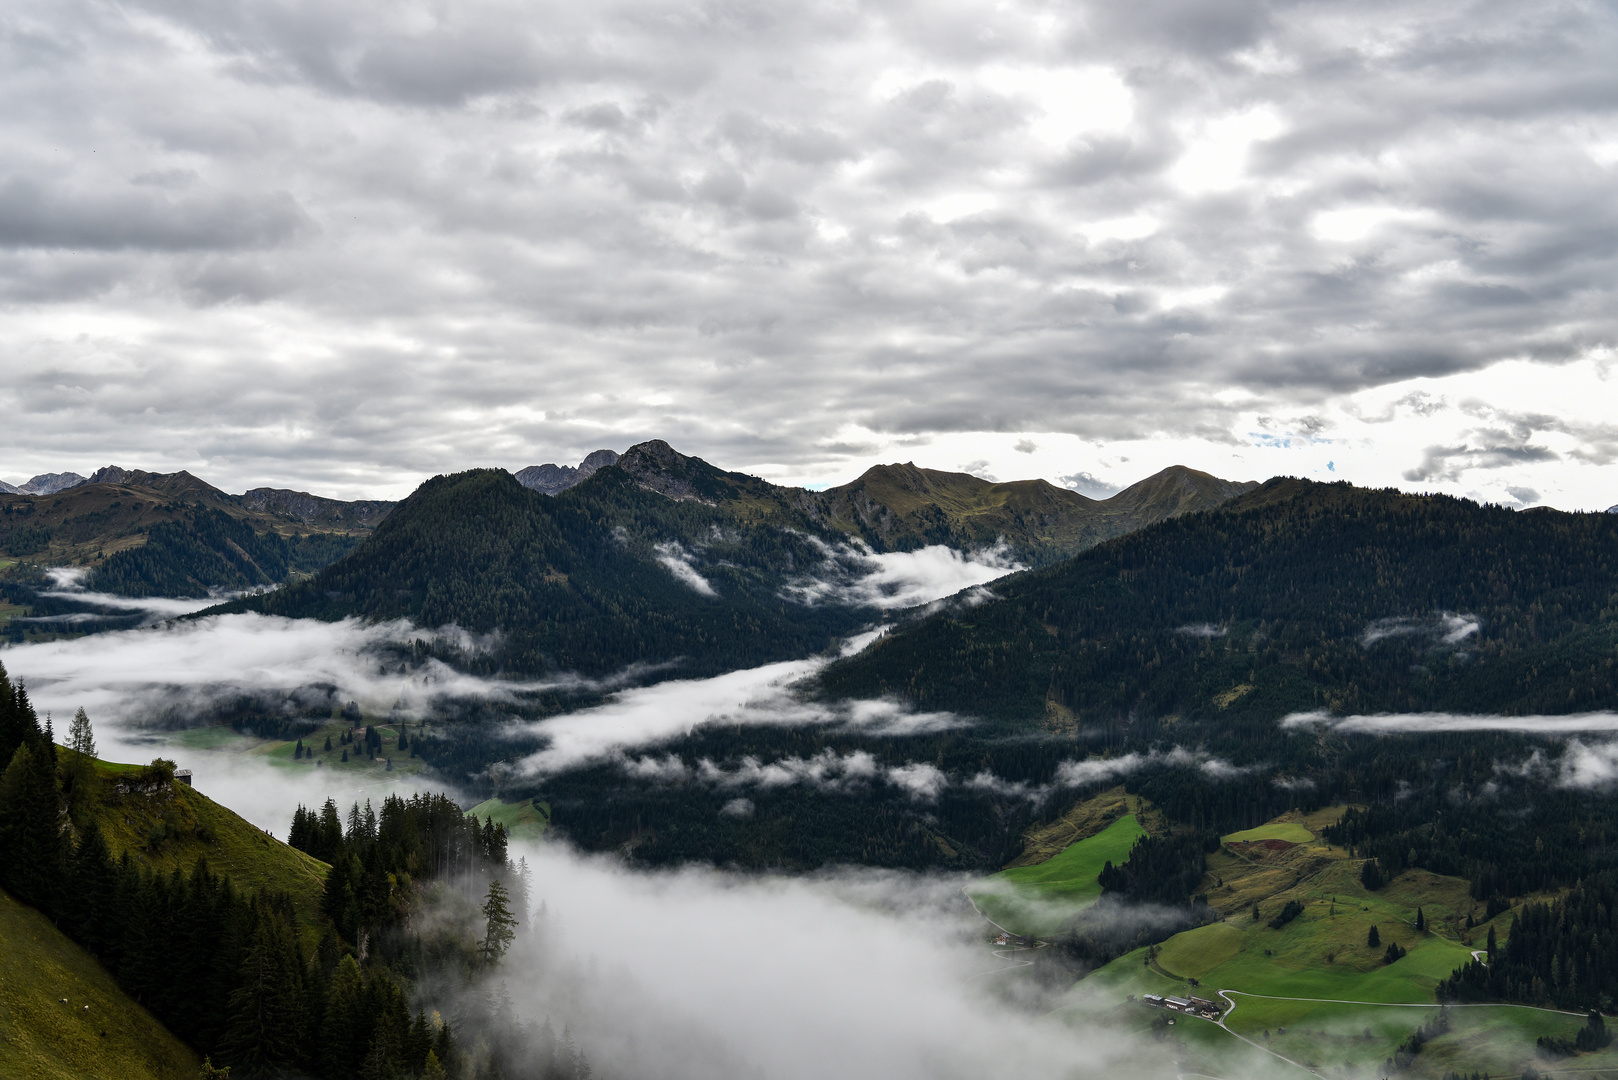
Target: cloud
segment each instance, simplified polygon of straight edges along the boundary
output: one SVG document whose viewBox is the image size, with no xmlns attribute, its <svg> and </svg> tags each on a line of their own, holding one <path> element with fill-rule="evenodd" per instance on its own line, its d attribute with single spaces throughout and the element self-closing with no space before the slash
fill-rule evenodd
<svg viewBox="0 0 1618 1080">
<path fill-rule="evenodd" d="M 1192 751 L 1176 746 L 1166 751 L 1153 750 L 1146 753 L 1132 752 L 1113 758 L 1096 758 L 1063 762 L 1058 768 L 1054 782 L 1057 787 L 1080 787 L 1126 775 L 1148 768 L 1196 767 L 1212 780 L 1227 780 L 1261 770 L 1264 766 L 1238 766 L 1200 751 Z"/>
<path fill-rule="evenodd" d="M 657 561 L 666 567 L 679 580 L 703 596 L 714 597 L 718 595 L 709 582 L 699 574 L 693 565 L 691 556 L 680 543 L 672 541 L 656 545 L 655 549 Z"/>
<path fill-rule="evenodd" d="M 743 818 L 752 816 L 755 808 L 752 800 L 745 798 L 737 798 L 727 801 L 721 808 L 721 815 Z"/>
<path fill-rule="evenodd" d="M 158 597 L 130 597 L 87 590 L 83 585 L 91 572 L 81 568 L 52 568 L 45 571 L 55 587 L 38 593 L 43 597 L 72 601 L 86 607 L 106 610 L 135 612 L 144 616 L 143 623 L 155 623 L 170 618 L 203 610 L 238 593 L 222 593 L 199 599 L 182 599 Z M 91 619 L 97 617 L 88 613 L 72 613 L 64 615 L 39 617 L 39 622 L 49 619 L 66 620 Z"/>
<path fill-rule="evenodd" d="M 1557 715 L 1497 716 L 1442 713 L 1378 714 L 1335 717 L 1324 711 L 1289 714 L 1280 721 L 1282 728 L 1322 728 L 1349 734 L 1384 735 L 1435 733 L 1492 732 L 1553 736 L 1574 734 L 1618 732 L 1618 714 L 1603 712 Z"/>
<path fill-rule="evenodd" d="M 1423 617 L 1397 616 L 1376 620 L 1369 624 L 1362 633 L 1360 640 L 1361 646 L 1368 648 L 1380 641 L 1393 637 L 1418 636 L 1430 638 L 1446 645 L 1456 645 L 1481 632 L 1481 621 L 1476 615 L 1441 612 L 1436 615 Z"/>
<path fill-rule="evenodd" d="M 584 680 L 518 681 L 480 678 L 458 670 L 435 658 L 409 669 L 400 662 L 399 651 L 417 639 L 469 656 L 485 650 L 490 642 L 451 627 L 425 631 L 401 620 L 369 625 L 353 619 L 330 623 L 241 613 L 48 642 L 13 645 L 0 652 L 10 676 L 25 681 L 37 706 L 66 716 L 82 705 L 96 718 L 121 724 L 182 726 L 209 718 L 220 704 L 255 696 L 268 706 L 300 711 L 354 700 L 375 713 L 397 709 L 412 720 L 429 714 L 436 706 L 461 699 L 514 703 L 540 691 L 588 688 Z"/>
<path fill-rule="evenodd" d="M 1610 790 L 1618 785 L 1618 741 L 1588 744 L 1578 739 L 1572 739 L 1568 743 L 1559 762 L 1558 786 L 1579 790 Z"/>
<path fill-rule="evenodd" d="M 876 553 L 857 539 L 847 544 L 816 543 L 826 558 L 813 577 L 802 578 L 788 586 L 788 594 L 808 603 L 832 602 L 891 610 L 918 606 L 985 584 L 1026 567 L 1016 561 L 1004 541 L 975 552 L 963 553 L 943 545 L 930 545 L 913 551 Z M 964 598 L 966 603 L 974 606 L 989 596 L 977 591 Z"/>
<path fill-rule="evenodd" d="M 1075 476 L 1073 454 L 1126 441 L 1224 469 L 1253 415 L 1343 417 L 1354 396 L 1390 387 L 1456 403 L 1471 395 L 1433 383 L 1521 364 L 1514 386 L 1536 394 L 1613 341 L 1617 323 L 1610 6 L 1392 5 L 1350 10 L 1173 4 L 1149 13 L 966 6 L 872 20 L 835 18 L 813 5 L 778 10 L 472 1 L 429 13 L 364 0 L 338 8 L 144 0 L 127 9 L 24 0 L 0 35 L 8 155 L 0 179 L 0 342 L 8 361 L 0 455 L 21 475 L 122 461 L 197 471 L 235 491 L 265 483 L 346 495 L 404 495 L 423 477 L 468 466 L 562 460 L 655 435 L 717 462 L 787 480 L 850 480 L 878 450 L 929 440 L 935 468 L 977 461 L 993 475 Z M 1593 394 L 1526 439 L 1453 418 L 1411 442 L 1384 424 L 1376 452 L 1332 459 L 1354 480 L 1495 489 L 1497 473 L 1554 499 L 1590 486 L 1617 444 Z"/>
<path fill-rule="evenodd" d="M 510 734 L 546 740 L 545 748 L 519 759 L 511 768 L 520 776 L 553 775 L 592 762 L 616 760 L 626 751 L 681 739 L 707 726 L 726 725 L 789 727 L 827 726 L 874 735 L 921 734 L 965 726 L 970 722 L 953 714 L 912 712 L 894 701 L 866 700 L 824 704 L 801 697 L 794 687 L 828 662 L 820 658 L 776 663 L 701 680 L 670 680 L 651 686 L 622 690 L 603 705 L 536 721 L 512 723 Z M 745 765 L 752 783 L 806 776 L 833 763 L 816 758 L 806 762 Z M 716 782 L 721 779 L 716 772 L 707 778 Z"/>
<path fill-rule="evenodd" d="M 844 753 L 826 749 L 808 758 L 789 756 L 766 762 L 750 754 L 728 769 L 705 757 L 692 765 L 673 752 L 660 757 L 615 755 L 620 769 L 631 778 L 658 784 L 702 783 L 722 789 L 748 788 L 774 790 L 801 786 L 826 794 L 868 793 L 879 782 L 897 788 L 916 801 L 933 802 L 951 788 L 1000 800 L 1023 801 L 1038 805 L 1065 789 L 1083 787 L 1153 768 L 1195 767 L 1213 782 L 1230 780 L 1268 769 L 1265 765 L 1239 766 L 1206 754 L 1175 747 L 1170 750 L 1061 762 L 1051 782 L 1010 781 L 984 769 L 964 778 L 949 775 L 931 763 L 911 762 L 896 766 L 884 765 L 863 749 Z M 1312 786 L 1312 780 L 1277 781 L 1281 787 Z"/>
<path fill-rule="evenodd" d="M 1464 473 L 1478 469 L 1518 468 L 1530 464 L 1557 460 L 1560 456 L 1548 447 L 1486 439 L 1480 443 L 1428 447 L 1419 465 L 1403 472 L 1403 479 L 1413 482 L 1440 480 L 1454 482 L 1460 480 Z"/>
<path fill-rule="evenodd" d="M 1103 480 L 1086 471 L 1072 473 L 1058 478 L 1062 485 L 1092 498 L 1105 499 L 1122 489 L 1117 485 Z"/>
<path fill-rule="evenodd" d="M 705 782 L 724 788 L 752 788 L 771 790 L 800 786 L 830 794 L 845 794 L 867 790 L 879 781 L 900 789 L 915 801 L 934 801 L 950 785 L 947 776 L 935 766 L 925 763 L 910 763 L 900 766 L 882 766 L 873 755 L 861 749 L 843 754 L 827 749 L 807 759 L 794 756 L 785 757 L 766 763 L 753 756 L 744 756 L 735 768 L 727 770 L 704 758 L 691 773 Z M 638 771 L 625 767 L 631 775 L 648 776 L 648 771 L 642 768 Z"/>
<path fill-rule="evenodd" d="M 1006 1000 L 1002 981 L 978 977 L 1006 966 L 983 941 L 991 929 L 960 893 L 963 877 L 846 869 L 807 877 L 752 876 L 692 867 L 661 873 L 633 873 L 611 859 L 581 857 L 560 844 L 512 847 L 528 859 L 548 914 L 543 935 L 522 937 L 504 965 L 517 1018 L 568 1025 L 600 1075 L 653 1075 L 692 1080 L 930 1077 L 939 1080 L 1024 1077 L 1045 1080 L 1083 1075 L 1144 1077 L 1174 1072 L 1171 1049 L 1146 1040 L 1138 1043 L 1103 1018 L 1120 1003 L 1106 995 L 1064 1013 L 1064 1023 L 1052 1023 Z M 769 964 L 737 963 L 734 943 L 769 942 Z M 1231 1075 L 1268 1076 L 1257 1060 L 1233 1062 Z M 1157 913 L 1142 910 L 1113 915 L 1151 921 Z M 635 1017 L 633 1038 L 624 1038 L 624 1016 Z"/>
</svg>

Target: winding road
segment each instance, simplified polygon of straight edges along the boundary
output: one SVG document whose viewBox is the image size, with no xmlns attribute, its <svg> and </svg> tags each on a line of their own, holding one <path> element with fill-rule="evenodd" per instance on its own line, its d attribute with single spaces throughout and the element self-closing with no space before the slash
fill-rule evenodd
<svg viewBox="0 0 1618 1080">
<path fill-rule="evenodd" d="M 1026 966 L 1032 966 L 1033 960 L 1014 959 L 1013 953 L 1033 950 L 1023 946 L 1018 946 L 1013 948 L 1003 950 L 999 949 L 992 950 L 994 956 L 1011 961 L 1009 965 L 978 973 L 969 977 L 969 981 L 1013 970 Z M 1018 936 L 988 917 L 978 906 L 963 886 L 961 891 L 979 917 L 1008 936 Z M 1041 942 L 1033 948 L 1045 948 L 1045 943 Z"/>
</svg>

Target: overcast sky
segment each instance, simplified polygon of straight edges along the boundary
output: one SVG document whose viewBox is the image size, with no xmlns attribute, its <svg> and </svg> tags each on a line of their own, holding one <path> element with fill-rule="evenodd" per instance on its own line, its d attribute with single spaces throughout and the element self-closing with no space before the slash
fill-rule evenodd
<svg viewBox="0 0 1618 1080">
<path fill-rule="evenodd" d="M 0 478 L 103 466 L 188 469 L 232 491 L 269 483 L 343 496 L 401 497 L 429 474 L 478 465 L 526 466 L 655 437 L 720 464 L 790 483 L 842 483 L 876 461 L 903 460 L 1008 479 L 1039 475 L 1100 494 L 1177 461 L 1240 480 L 1286 472 L 1588 510 L 1618 503 L 1618 17 L 1610 4 L 963 3 L 537 2 L 374 3 L 327 0 L 12 0 L 0 16 Z"/>
</svg>

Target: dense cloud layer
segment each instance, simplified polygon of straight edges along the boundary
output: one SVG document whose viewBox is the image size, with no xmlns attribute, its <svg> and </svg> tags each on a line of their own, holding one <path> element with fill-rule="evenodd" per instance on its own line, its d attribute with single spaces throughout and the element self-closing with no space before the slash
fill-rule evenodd
<svg viewBox="0 0 1618 1080">
<path fill-rule="evenodd" d="M 878 457 L 1001 476 L 1045 475 L 1099 494 L 1178 459 L 1241 479 L 1288 471 L 1598 509 L 1615 501 L 1618 429 L 1608 417 L 1618 275 L 1618 83 L 1614 11 L 1606 4 L 1133 4 L 775 5 L 633 0 L 610 4 L 473 2 L 436 6 L 21 0 L 0 28 L 0 342 L 8 361 L 0 468 L 9 478 L 109 464 L 196 471 L 235 490 L 266 483 L 347 495 L 400 495 L 429 474 L 475 464 L 529 465 L 656 435 L 726 465 L 792 481 L 842 481 Z"/>
<path fill-rule="evenodd" d="M 525 681 L 485 679 L 469 675 L 433 658 L 418 667 L 403 665 L 396 650 L 419 638 L 469 654 L 490 644 L 451 627 L 425 632 L 402 620 L 368 625 L 352 618 L 335 623 L 240 614 L 5 648 L 0 656 L 12 678 L 25 681 L 37 708 L 63 717 L 84 706 L 97 719 L 129 726 L 183 726 L 209 716 L 217 705 L 243 697 L 292 700 L 302 695 L 309 706 L 356 701 L 372 713 L 394 711 L 412 719 L 424 716 L 441 703 L 465 700 L 513 701 L 529 692 L 586 685 L 582 680 Z"/>
</svg>

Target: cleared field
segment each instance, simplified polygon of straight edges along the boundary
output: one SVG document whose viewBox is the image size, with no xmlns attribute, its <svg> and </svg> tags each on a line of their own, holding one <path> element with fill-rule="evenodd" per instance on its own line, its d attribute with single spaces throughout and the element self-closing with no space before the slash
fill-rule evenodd
<svg viewBox="0 0 1618 1080">
<path fill-rule="evenodd" d="M 1291 838 L 1285 828 L 1319 829 L 1331 819 L 1325 810 L 1301 820 L 1284 819 L 1227 838 L 1223 849 L 1210 855 L 1203 889 L 1224 919 L 1169 938 L 1153 955 L 1141 948 L 1116 960 L 1074 986 L 1061 1013 L 1093 1013 L 1133 995 L 1195 992 L 1206 998 L 1227 989 L 1237 1003 L 1225 1020 L 1230 1030 L 1271 1051 L 1332 1076 L 1373 1075 L 1411 1033 L 1437 1015 L 1434 988 L 1484 940 L 1490 924 L 1464 925 L 1484 914 L 1464 880 L 1410 870 L 1373 893 L 1364 889 L 1358 878 L 1360 862 L 1337 847 Z M 1544 1034 L 1572 1035 L 1584 1018 L 1523 1007 L 1490 1005 L 1453 1008 L 1451 1031 L 1432 1039 L 1404 1075 L 1435 1079 L 1447 1071 L 1516 1077 L 1530 1064 L 1549 1076 L 1593 1077 L 1618 1068 L 1618 1048 L 1555 1062 L 1539 1057 L 1533 1040 Z M 1302 904 L 1302 911 L 1278 929 L 1268 925 L 1290 900 Z M 1409 951 L 1394 964 L 1383 964 L 1383 951 L 1394 941 Z M 1507 910 L 1492 922 L 1503 941 L 1512 915 Z M 1415 931 L 1417 908 L 1425 915 L 1427 930 Z M 1250 843 L 1265 839 L 1289 841 L 1271 848 Z M 1381 942 L 1374 948 L 1366 943 L 1373 924 Z"/>
<path fill-rule="evenodd" d="M 0 890 L 0 1076 L 48 1080 L 192 1080 L 200 1071 L 200 1060 L 143 1008 L 125 996 L 96 960 L 54 928 L 45 917 Z"/>
<path fill-rule="evenodd" d="M 467 815 L 480 820 L 491 818 L 498 824 L 506 825 L 512 838 L 537 842 L 541 840 L 550 820 L 550 809 L 548 804 L 530 799 L 515 804 L 505 803 L 498 799 L 490 799 L 467 810 Z"/>
<path fill-rule="evenodd" d="M 345 720 L 326 721 L 302 739 L 306 755 L 294 759 L 298 740 L 264 739 L 242 734 L 226 726 L 189 729 L 174 732 L 168 737 L 175 743 L 189 748 L 255 756 L 278 768 L 299 769 L 332 769 L 349 781 L 359 778 L 407 777 L 424 771 L 427 764 L 397 747 L 399 732 L 397 725 L 376 724 L 383 741 L 380 753 L 366 753 L 361 742 L 343 743 L 340 736 L 351 727 Z M 324 748 L 328 738 L 333 746 L 329 751 Z M 349 760 L 342 760 L 346 751 Z"/>
<path fill-rule="evenodd" d="M 1315 839 L 1315 835 L 1302 825 L 1294 822 L 1273 823 L 1234 833 L 1222 837 L 1223 843 L 1246 842 L 1270 839 L 1280 840 L 1298 844 L 1307 843 Z"/>
<path fill-rule="evenodd" d="M 1063 922 L 1095 901 L 1102 891 L 1097 879 L 1106 862 L 1123 863 L 1135 843 L 1146 833 L 1134 814 L 1127 814 L 1096 834 L 1072 844 L 1053 857 L 1035 865 L 1009 868 L 974 884 L 967 890 L 980 909 L 995 923 L 1017 934 L 1044 936 L 1055 933 Z"/>
</svg>

